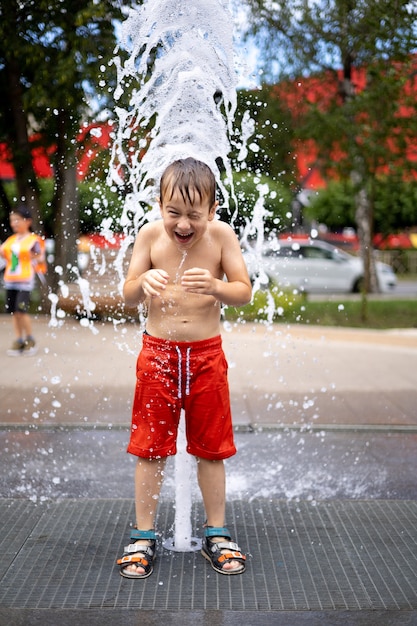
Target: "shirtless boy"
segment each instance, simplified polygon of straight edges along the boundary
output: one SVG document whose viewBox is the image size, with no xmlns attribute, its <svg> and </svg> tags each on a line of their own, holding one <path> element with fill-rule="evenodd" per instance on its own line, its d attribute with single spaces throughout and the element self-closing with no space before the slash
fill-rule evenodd
<svg viewBox="0 0 417 626">
<path fill-rule="evenodd" d="M 222 348 L 220 333 L 220 305 L 242 306 L 251 300 L 251 285 L 236 235 L 230 226 L 216 219 L 215 178 L 208 166 L 192 157 L 171 163 L 161 178 L 159 203 L 162 219 L 143 226 L 138 233 L 124 287 L 126 305 L 133 306 L 146 302 L 148 314 L 142 349 L 137 360 L 137 380 L 132 415 L 132 426 L 128 452 L 138 457 L 135 472 L 136 527 L 131 533 L 131 543 L 118 563 L 123 577 L 144 579 L 152 573 L 156 547 L 155 518 L 166 458 L 176 453 L 176 440 L 180 411 L 184 408 L 186 420 L 187 451 L 196 457 L 198 481 L 202 494 L 206 515 L 202 553 L 216 571 L 227 575 L 244 573 L 245 557 L 225 526 L 225 459 L 235 454 L 227 377 L 227 365 Z"/>
</svg>

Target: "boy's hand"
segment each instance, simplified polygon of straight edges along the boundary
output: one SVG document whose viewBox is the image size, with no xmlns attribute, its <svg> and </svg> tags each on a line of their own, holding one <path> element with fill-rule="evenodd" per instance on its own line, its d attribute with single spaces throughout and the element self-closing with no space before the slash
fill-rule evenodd
<svg viewBox="0 0 417 626">
<path fill-rule="evenodd" d="M 142 279 L 142 289 L 146 296 L 151 297 L 156 297 L 160 296 L 162 291 L 165 290 L 167 284 L 169 279 L 168 273 L 163 270 L 157 269 L 152 269 L 147 271 L 144 275 Z"/>
<path fill-rule="evenodd" d="M 181 284 L 185 291 L 210 295 L 214 294 L 216 280 L 212 275 L 209 270 L 200 268 L 192 268 L 185 271 L 184 272 L 181 278 Z"/>
</svg>

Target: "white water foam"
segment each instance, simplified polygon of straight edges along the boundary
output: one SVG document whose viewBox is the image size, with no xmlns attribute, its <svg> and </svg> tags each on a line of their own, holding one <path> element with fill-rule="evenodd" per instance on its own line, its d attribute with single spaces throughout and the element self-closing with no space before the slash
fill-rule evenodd
<svg viewBox="0 0 417 626">
<path fill-rule="evenodd" d="M 112 183 L 128 188 L 121 226 L 130 229 L 133 218 L 134 232 L 144 221 L 159 218 L 159 209 L 155 202 L 158 182 L 162 173 L 173 160 L 190 156 L 203 161 L 213 170 L 227 207 L 229 195 L 226 185 L 232 185 L 232 173 L 229 158 L 234 113 L 236 108 L 236 89 L 237 75 L 233 42 L 233 20 L 226 1 L 218 0 L 206 0 L 196 3 L 186 0 L 153 0 L 144 3 L 140 8 L 131 10 L 122 30 L 121 46 L 130 53 L 126 62 L 116 58 L 119 84 L 114 96 L 121 101 L 128 94 L 128 107 L 118 106 L 116 110 L 119 122 L 113 147 L 113 162 L 118 168 L 111 168 Z M 220 172 L 224 167 L 225 175 Z"/>
</svg>

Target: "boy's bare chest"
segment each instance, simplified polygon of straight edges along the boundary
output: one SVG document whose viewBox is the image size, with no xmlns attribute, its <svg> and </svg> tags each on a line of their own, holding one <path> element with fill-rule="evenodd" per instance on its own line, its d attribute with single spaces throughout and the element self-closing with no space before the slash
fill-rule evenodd
<svg viewBox="0 0 417 626">
<path fill-rule="evenodd" d="M 188 250 L 180 250 L 174 246 L 155 246 L 151 253 L 151 259 L 152 267 L 165 270 L 170 276 L 170 282 L 175 283 L 179 282 L 183 273 L 188 269 L 199 267 L 209 270 L 214 276 L 218 276 L 220 272 L 220 252 L 216 246 L 209 246 L 204 244 L 192 248 Z"/>
</svg>

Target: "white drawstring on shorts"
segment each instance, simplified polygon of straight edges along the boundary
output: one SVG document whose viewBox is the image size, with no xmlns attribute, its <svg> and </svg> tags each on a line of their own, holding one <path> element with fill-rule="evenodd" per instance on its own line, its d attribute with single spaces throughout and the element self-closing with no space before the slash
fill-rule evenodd
<svg viewBox="0 0 417 626">
<path fill-rule="evenodd" d="M 191 347 L 187 347 L 186 353 L 185 370 L 185 376 L 186 374 L 185 383 L 185 395 L 189 395 L 190 391 L 190 382 L 191 374 L 190 363 L 190 359 Z M 182 356 L 181 349 L 176 345 L 176 349 L 178 357 L 178 399 L 182 398 Z"/>
</svg>

